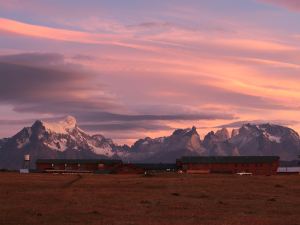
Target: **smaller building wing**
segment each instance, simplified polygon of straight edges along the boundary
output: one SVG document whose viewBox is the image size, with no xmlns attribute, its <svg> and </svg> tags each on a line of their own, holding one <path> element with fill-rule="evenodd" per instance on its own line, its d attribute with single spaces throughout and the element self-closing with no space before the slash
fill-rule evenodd
<svg viewBox="0 0 300 225">
<path fill-rule="evenodd" d="M 180 159 L 176 160 L 184 164 L 188 163 L 199 164 L 205 164 L 224 163 L 271 163 L 275 161 L 279 161 L 280 158 L 277 156 L 211 156 L 205 157 L 199 156 L 185 156 Z"/>
</svg>

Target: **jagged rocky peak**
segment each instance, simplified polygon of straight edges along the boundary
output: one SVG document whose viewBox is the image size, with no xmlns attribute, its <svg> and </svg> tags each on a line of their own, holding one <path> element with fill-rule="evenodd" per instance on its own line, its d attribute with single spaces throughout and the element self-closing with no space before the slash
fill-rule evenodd
<svg viewBox="0 0 300 225">
<path fill-rule="evenodd" d="M 265 137 L 270 140 L 270 141 L 279 143 L 283 141 L 283 142 L 288 140 L 288 142 L 299 142 L 299 134 L 295 131 L 287 127 L 286 127 L 279 125 L 271 124 L 267 123 L 269 124 L 263 124 L 259 125 L 259 127 Z"/>
<path fill-rule="evenodd" d="M 233 129 L 231 135 L 232 138 L 238 135 L 239 133 L 239 129 Z"/>
<path fill-rule="evenodd" d="M 195 126 L 194 127 L 185 129 L 177 129 L 169 136 L 157 138 L 146 138 L 136 141 L 131 147 L 114 144 L 112 140 L 100 134 L 90 135 L 78 127 L 75 117 L 68 116 L 62 120 L 55 122 L 46 122 L 38 120 L 30 127 L 26 127 L 12 137 L 5 140 L 0 140 L 0 168 L 19 168 L 23 161 L 24 153 L 25 152 L 31 155 L 33 161 L 39 158 L 97 158 L 101 157 L 120 158 L 127 161 L 144 162 L 173 162 L 178 158 L 184 155 L 223 155 L 276 155 L 280 156 L 282 160 L 295 160 L 300 154 L 300 142 L 299 135 L 293 130 L 287 127 L 271 124 L 246 124 L 238 129 L 234 129 L 230 135 L 229 131 L 225 128 L 217 131 L 208 133 L 202 142 Z"/>
<path fill-rule="evenodd" d="M 254 124 L 246 123 L 248 124 L 244 124 L 238 131 L 238 135 L 249 135 L 256 136 L 260 135 L 261 131 L 261 130 L 258 125 Z"/>
<path fill-rule="evenodd" d="M 228 129 L 224 128 L 221 129 L 216 131 L 217 132 L 212 131 L 207 134 L 204 139 L 204 142 L 210 141 L 214 140 L 212 141 L 225 141 L 229 139 L 231 138 L 229 137 L 231 137 L 229 132 Z"/>
<path fill-rule="evenodd" d="M 44 125 L 42 121 L 40 120 L 36 120 L 31 127 L 32 128 L 39 129 L 43 129 L 44 127 Z"/>
<path fill-rule="evenodd" d="M 223 128 L 221 129 L 217 131 L 216 130 L 215 136 L 219 137 L 217 138 L 223 140 L 227 140 L 231 137 L 229 132 L 227 128 Z"/>
<path fill-rule="evenodd" d="M 241 130 L 248 130 L 253 128 L 257 126 L 256 125 L 248 123 L 245 124 L 244 123 L 240 129 Z"/>
<path fill-rule="evenodd" d="M 191 130 L 192 132 L 197 133 L 197 129 L 194 125 Z"/>
<path fill-rule="evenodd" d="M 293 136 L 297 138 L 299 138 L 299 134 L 295 131 L 287 127 L 286 127 L 279 125 L 277 125 L 268 123 L 266 124 L 260 124 L 259 127 L 262 130 L 271 134 L 281 135 L 284 136 L 289 135 Z"/>
<path fill-rule="evenodd" d="M 210 139 L 214 137 L 215 136 L 215 132 L 213 131 L 211 131 L 205 135 L 204 140 Z"/>
<path fill-rule="evenodd" d="M 64 119 L 57 122 L 50 122 L 40 121 L 42 123 L 46 130 L 50 132 L 65 134 L 70 131 L 77 127 L 77 122 L 75 117 L 69 115 L 64 118 Z M 36 121 L 36 123 L 40 122 L 38 121 Z"/>
<path fill-rule="evenodd" d="M 96 134 L 92 136 L 93 138 L 99 141 L 101 141 L 105 139 L 106 139 L 103 135 L 99 134 Z"/>
<path fill-rule="evenodd" d="M 230 139 L 230 143 L 237 147 L 241 155 L 276 155 L 280 156 L 282 160 L 294 160 L 299 155 L 300 149 L 300 142 L 299 135 L 293 130 L 287 127 L 279 125 L 271 124 L 266 123 L 257 125 L 255 124 L 246 124 L 241 127 L 238 134 L 234 136 Z"/>
<path fill-rule="evenodd" d="M 291 129 L 290 128 L 279 125 L 267 123 L 263 124 L 251 124 L 247 123 L 249 124 L 245 124 L 238 130 L 236 135 L 232 135 L 232 137 L 234 137 L 240 135 L 246 135 L 259 136 L 259 135 L 271 140 L 275 141 L 275 138 L 277 142 L 280 138 L 288 137 L 293 138 L 298 140 L 300 138 L 299 137 L 298 133 Z"/>
<path fill-rule="evenodd" d="M 189 136 L 196 135 L 200 136 L 199 135 L 197 131 L 197 129 L 194 125 L 192 128 L 180 129 L 175 130 L 172 135 L 177 136 Z"/>
<path fill-rule="evenodd" d="M 140 139 L 136 141 L 133 145 L 133 148 L 137 148 L 139 146 L 143 146 L 155 144 L 159 144 L 163 143 L 165 138 L 164 137 L 154 138 L 155 139 L 148 137 L 143 138 L 145 139 Z"/>
<path fill-rule="evenodd" d="M 64 122 L 66 124 L 72 127 L 75 127 L 77 125 L 77 121 L 75 117 L 69 115 L 65 117 Z"/>
</svg>

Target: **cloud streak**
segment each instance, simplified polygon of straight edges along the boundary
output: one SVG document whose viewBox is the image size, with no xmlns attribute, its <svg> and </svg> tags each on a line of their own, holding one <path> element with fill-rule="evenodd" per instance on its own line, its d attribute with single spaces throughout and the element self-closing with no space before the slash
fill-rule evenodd
<svg viewBox="0 0 300 225">
<path fill-rule="evenodd" d="M 23 53 L 14 55 L 4 55 L 0 56 L 0 74 L 0 103 L 8 105 L 12 105 L 14 110 L 18 112 L 32 112 L 55 116 L 71 114 L 77 117 L 80 125 L 92 131 L 99 129 L 103 132 L 108 131 L 124 130 L 126 129 L 134 131 L 142 130 L 146 131 L 147 126 L 151 131 L 166 130 L 170 130 L 172 126 L 167 124 L 173 121 L 228 120 L 237 119 L 232 113 L 222 113 L 210 111 L 198 112 L 190 112 L 178 111 L 171 113 L 172 110 L 166 105 L 167 112 L 160 114 L 158 110 L 156 114 L 147 113 L 149 114 L 127 112 L 127 109 L 117 97 L 110 93 L 106 85 L 97 81 L 95 74 L 92 73 L 88 74 L 86 70 L 79 65 L 75 64 L 70 64 L 64 55 L 52 53 Z M 27 123 L 34 120 L 12 120 L 0 121 L 0 125 L 15 125 Z M 20 82 L 26 80 L 26 82 Z"/>
<path fill-rule="evenodd" d="M 70 113 L 84 109 L 95 110 L 112 110 L 120 107 L 118 100 L 105 90 L 105 85 L 99 83 L 93 84 L 94 75 L 85 74 L 85 70 L 79 70 L 79 67 L 71 68 L 65 64 L 61 55 L 49 54 L 34 54 L 2 56 L 0 58 L 0 102 L 7 104 L 13 104 L 15 111 L 31 111 L 45 113 L 62 113 L 60 114 Z"/>
<path fill-rule="evenodd" d="M 267 3 L 276 5 L 282 7 L 286 8 L 292 11 L 300 11 L 300 2 L 297 0 L 259 0 L 266 3 Z"/>
<path fill-rule="evenodd" d="M 154 50 L 153 48 L 123 41 L 122 40 L 128 37 L 120 35 L 116 36 L 116 35 L 83 32 L 64 29 L 53 28 L 42 26 L 29 24 L 20 22 L 13 20 L 2 18 L 0 18 L 0 30 L 3 32 L 10 33 L 38 38 L 44 38 L 59 41 L 72 42 L 76 42 L 84 44 L 92 44 L 109 45 L 135 49 L 144 50 Z"/>
<path fill-rule="evenodd" d="M 258 124 L 256 125 L 269 123 L 272 124 L 276 124 L 284 126 L 292 126 L 300 123 L 298 122 L 300 121 L 288 120 L 252 120 L 248 121 L 237 121 L 230 123 L 225 124 L 216 126 L 215 128 L 239 128 L 244 125 L 249 123 L 252 124 Z"/>
<path fill-rule="evenodd" d="M 0 116 L 11 119 L 14 115 L 38 117 L 59 116 L 71 114 L 78 118 L 79 123 L 92 131 L 103 130 L 111 137 L 124 137 L 125 129 L 129 131 L 128 137 L 159 136 L 169 129 L 192 126 L 203 127 L 214 127 L 219 124 L 226 124 L 237 120 L 246 121 L 264 120 L 273 121 L 286 118 L 294 120 L 298 117 L 300 97 L 299 79 L 300 65 L 300 48 L 297 35 L 300 31 L 296 22 L 300 19 L 298 1 L 263 0 L 259 1 L 246 0 L 236 4 L 227 0 L 213 1 L 175 0 L 171 3 L 156 0 L 134 3 L 130 0 L 118 1 L 94 1 L 89 4 L 76 0 L 71 3 L 59 1 L 29 1 L 23 4 L 18 0 L 0 2 L 0 49 L 2 53 L 0 57 Z M 277 6 L 286 8 L 289 10 L 278 10 Z M 12 121 L 12 126 L 18 125 Z"/>
</svg>

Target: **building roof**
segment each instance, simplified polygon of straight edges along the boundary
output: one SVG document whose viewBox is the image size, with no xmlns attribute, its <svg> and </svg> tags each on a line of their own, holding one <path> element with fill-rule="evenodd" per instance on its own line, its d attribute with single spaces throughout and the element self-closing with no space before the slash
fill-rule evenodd
<svg viewBox="0 0 300 225">
<path fill-rule="evenodd" d="M 123 162 L 121 160 L 113 159 L 38 159 L 37 158 L 36 163 L 45 163 L 62 164 L 119 164 Z"/>
<path fill-rule="evenodd" d="M 221 163 L 270 163 L 276 161 L 280 159 L 278 156 L 210 156 L 206 157 L 198 156 L 185 156 L 177 160 L 183 163 L 189 163 L 202 164 Z"/>
</svg>

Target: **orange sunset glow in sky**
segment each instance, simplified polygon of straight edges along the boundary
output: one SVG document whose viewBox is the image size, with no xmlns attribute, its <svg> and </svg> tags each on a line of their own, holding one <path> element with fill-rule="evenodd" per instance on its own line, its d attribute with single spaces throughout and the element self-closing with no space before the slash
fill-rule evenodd
<svg viewBox="0 0 300 225">
<path fill-rule="evenodd" d="M 256 123 L 266 122 L 284 125 L 300 131 L 299 113 L 300 107 L 300 0 L 220 0 L 216 1 L 202 0 L 173 0 L 169 1 L 123 0 L 100 1 L 92 0 L 77 0 L 71 1 L 51 0 L 0 0 L 0 137 L 7 137 L 38 119 L 52 120 L 69 114 L 76 117 L 81 128 L 91 133 L 99 133 L 112 138 L 118 143 L 131 143 L 137 139 L 148 136 L 155 137 L 169 135 L 174 129 L 196 126 L 202 138 L 206 132 L 224 127 L 233 128 L 247 122 Z"/>
</svg>

